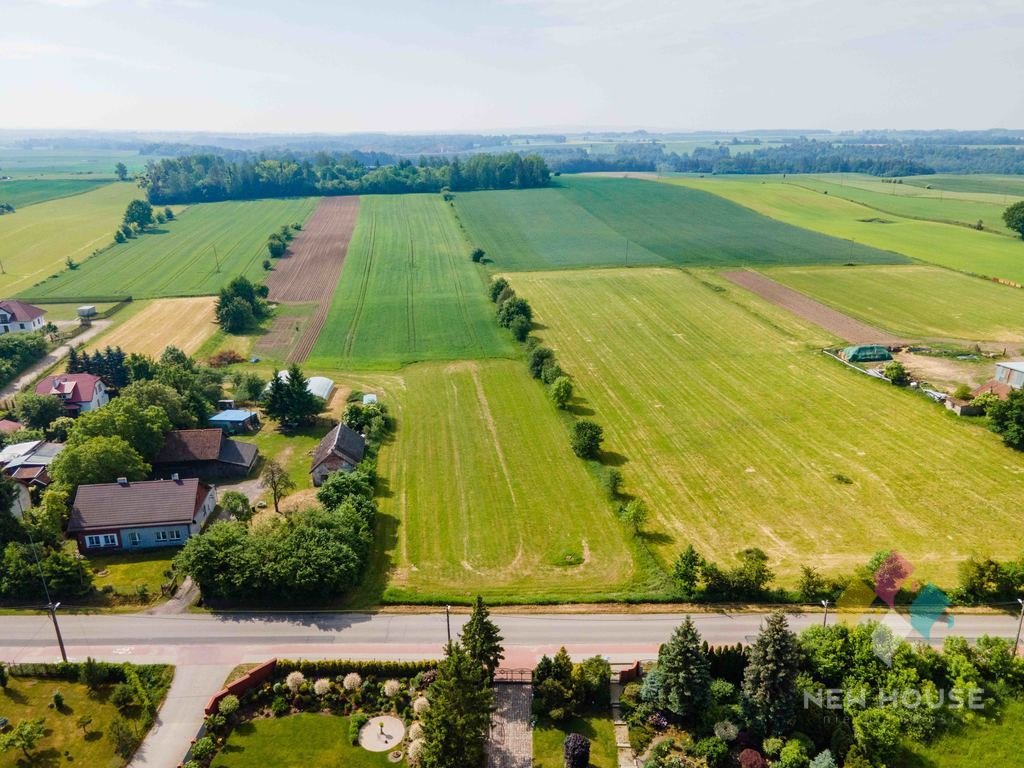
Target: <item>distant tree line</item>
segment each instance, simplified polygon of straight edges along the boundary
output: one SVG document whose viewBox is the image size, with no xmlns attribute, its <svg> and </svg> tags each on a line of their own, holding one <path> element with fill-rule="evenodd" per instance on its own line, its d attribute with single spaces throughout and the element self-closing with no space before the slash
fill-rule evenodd
<svg viewBox="0 0 1024 768">
<path fill-rule="evenodd" d="M 149 162 L 140 182 L 153 204 L 185 203 L 311 195 L 388 194 L 414 192 L 437 192 L 444 188 L 454 191 L 481 189 L 507 189 L 540 187 L 549 184 L 549 169 L 538 155 L 510 154 L 477 154 L 462 160 L 458 158 L 421 158 L 417 165 L 407 159 L 371 167 L 354 154 L 318 154 L 310 158 L 246 156 L 238 160 L 229 160 L 218 154 L 192 155 Z"/>
</svg>

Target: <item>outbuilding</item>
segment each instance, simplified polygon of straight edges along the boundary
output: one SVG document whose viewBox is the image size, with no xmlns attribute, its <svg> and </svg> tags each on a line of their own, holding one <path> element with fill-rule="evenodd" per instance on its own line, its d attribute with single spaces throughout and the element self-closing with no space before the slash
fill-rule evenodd
<svg viewBox="0 0 1024 768">
<path fill-rule="evenodd" d="M 235 409 L 229 409 L 218 413 L 208 419 L 210 426 L 221 429 L 224 433 L 230 435 L 251 432 L 257 430 L 260 425 L 259 415 L 254 411 Z"/>
<path fill-rule="evenodd" d="M 331 473 L 339 471 L 352 472 L 365 457 L 366 445 L 364 438 L 356 431 L 343 424 L 339 424 L 324 437 L 314 453 L 311 469 L 314 486 L 319 486 Z"/>
<path fill-rule="evenodd" d="M 842 359 L 852 363 L 859 362 L 875 362 L 892 360 L 892 355 L 886 347 L 878 345 L 859 345 L 845 347 L 839 355 Z"/>
</svg>

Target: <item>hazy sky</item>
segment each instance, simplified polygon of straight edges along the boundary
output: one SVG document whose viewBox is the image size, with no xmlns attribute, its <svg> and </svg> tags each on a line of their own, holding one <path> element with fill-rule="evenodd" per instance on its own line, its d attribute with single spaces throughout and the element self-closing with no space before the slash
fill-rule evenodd
<svg viewBox="0 0 1024 768">
<path fill-rule="evenodd" d="M 358 0 L 0 0 L 0 127 L 305 132 L 464 130 L 592 126 L 688 130 L 762 128 L 1024 128 L 1024 0 L 483 0 Z"/>
</svg>

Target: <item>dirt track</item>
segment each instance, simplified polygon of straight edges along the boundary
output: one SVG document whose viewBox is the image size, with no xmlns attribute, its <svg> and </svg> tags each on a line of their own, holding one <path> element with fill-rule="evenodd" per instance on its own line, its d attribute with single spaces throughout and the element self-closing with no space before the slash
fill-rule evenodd
<svg viewBox="0 0 1024 768">
<path fill-rule="evenodd" d="M 725 278 L 778 306 L 783 307 L 794 314 L 823 328 L 827 331 L 853 344 L 878 344 L 888 346 L 900 346 L 912 343 L 908 340 L 898 337 L 850 317 L 758 273 L 744 270 L 722 273 Z"/>
<path fill-rule="evenodd" d="M 309 354 L 325 321 L 330 302 L 340 274 L 358 215 L 359 197 L 325 197 L 290 247 L 287 255 L 275 262 L 275 268 L 267 281 L 271 301 L 297 303 L 316 302 L 319 308 L 307 324 L 302 336 L 291 351 L 287 362 L 302 362 Z"/>
</svg>

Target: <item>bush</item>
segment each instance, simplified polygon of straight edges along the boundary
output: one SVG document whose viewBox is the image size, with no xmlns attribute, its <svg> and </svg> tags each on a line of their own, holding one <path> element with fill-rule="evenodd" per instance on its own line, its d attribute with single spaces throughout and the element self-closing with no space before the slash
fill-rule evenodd
<svg viewBox="0 0 1024 768">
<path fill-rule="evenodd" d="M 587 768 L 590 761 L 590 741 L 578 733 L 571 733 L 564 739 L 563 750 L 565 768 Z"/>
<path fill-rule="evenodd" d="M 578 457 L 586 459 L 593 459 L 598 456 L 603 436 L 603 429 L 597 424 L 588 420 L 581 420 L 573 424 L 571 439 L 572 450 Z"/>
<path fill-rule="evenodd" d="M 113 743 L 115 752 L 125 760 L 129 759 L 133 755 L 138 743 L 138 740 L 133 729 L 125 719 L 119 716 L 115 716 L 111 722 L 107 729 L 107 736 Z"/>
<path fill-rule="evenodd" d="M 354 671 L 344 676 L 343 682 L 343 686 L 346 691 L 356 691 L 362 686 L 362 679 L 360 675 Z"/>
<path fill-rule="evenodd" d="M 370 719 L 368 715 L 360 712 L 353 715 L 350 720 L 349 731 L 349 738 L 350 742 L 353 746 L 357 746 L 359 742 L 359 734 L 362 729 Z"/>
<path fill-rule="evenodd" d="M 331 688 L 331 683 L 329 679 L 325 678 L 320 678 L 315 681 L 313 688 L 315 694 L 319 696 L 324 696 L 330 692 Z"/>
<path fill-rule="evenodd" d="M 58 690 L 54 691 L 51 697 L 51 703 L 54 709 L 61 712 L 64 708 L 64 698 L 62 693 Z"/>
<path fill-rule="evenodd" d="M 497 302 L 499 297 L 504 290 L 509 287 L 508 281 L 504 278 L 497 278 L 491 282 L 488 292 L 489 292 L 489 297 L 492 302 Z"/>
<path fill-rule="evenodd" d="M 740 753 L 738 759 L 740 768 L 768 768 L 768 763 L 760 753 L 753 749 L 747 748 Z"/>
<path fill-rule="evenodd" d="M 727 764 L 729 757 L 728 745 L 718 737 L 710 737 L 701 740 L 694 745 L 693 751 L 696 756 L 703 757 L 706 761 L 709 768 L 718 768 Z"/>
<path fill-rule="evenodd" d="M 276 717 L 282 717 L 288 714 L 291 708 L 286 700 L 282 696 L 278 696 L 273 699 L 271 706 L 271 712 Z"/>
<path fill-rule="evenodd" d="M 430 708 L 430 702 L 426 697 L 420 696 L 413 701 L 413 710 L 417 717 L 422 718 Z"/>
<path fill-rule="evenodd" d="M 238 711 L 240 704 L 238 697 L 232 694 L 230 694 L 221 699 L 218 705 L 218 712 L 228 719 Z"/>
<path fill-rule="evenodd" d="M 206 735 L 196 741 L 193 745 L 190 753 L 191 758 L 202 764 L 214 756 L 217 750 L 217 744 L 211 736 Z"/>
<path fill-rule="evenodd" d="M 293 694 L 298 692 L 300 688 L 305 681 L 305 678 L 302 672 L 298 671 L 292 671 L 287 676 L 285 680 L 285 684 L 287 687 Z"/>
<path fill-rule="evenodd" d="M 389 698 L 394 698 L 400 694 L 402 689 L 402 685 L 398 680 L 390 679 L 383 684 L 383 691 L 385 696 Z"/>
<path fill-rule="evenodd" d="M 540 379 L 544 368 L 554 361 L 554 352 L 550 348 L 539 346 L 531 350 L 528 357 L 528 368 L 532 377 L 536 379 Z"/>
<path fill-rule="evenodd" d="M 115 686 L 110 696 L 110 701 L 115 707 L 123 712 L 136 704 L 135 696 L 132 687 L 125 683 L 122 683 Z"/>
<path fill-rule="evenodd" d="M 905 367 L 900 361 L 892 361 L 885 366 L 884 373 L 886 377 L 893 386 L 904 387 L 909 385 L 911 380 L 910 376 Z"/>
</svg>

